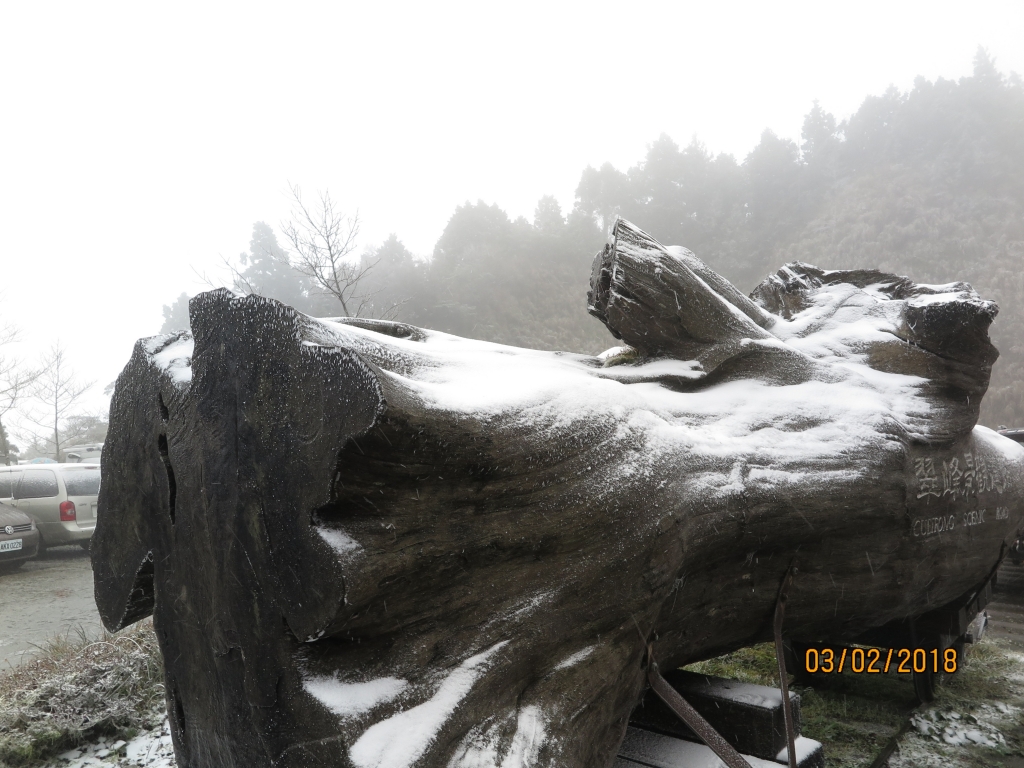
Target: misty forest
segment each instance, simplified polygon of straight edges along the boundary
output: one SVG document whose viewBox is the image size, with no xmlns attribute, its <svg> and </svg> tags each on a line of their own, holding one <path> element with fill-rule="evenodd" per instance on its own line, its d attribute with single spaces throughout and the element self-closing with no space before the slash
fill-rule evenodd
<svg viewBox="0 0 1024 768">
<path fill-rule="evenodd" d="M 314 316 L 358 315 L 393 319 L 458 335 L 531 348 L 595 353 L 616 343 L 601 323 L 586 313 L 586 275 L 616 216 L 627 218 L 666 242 L 685 246 L 745 292 L 787 262 L 800 261 L 826 268 L 873 268 L 932 283 L 966 281 L 1001 308 L 990 333 L 1000 353 L 982 409 L 981 423 L 994 427 L 1024 423 L 1024 269 L 1024 83 L 1017 74 L 1004 75 L 985 51 L 978 49 L 972 76 L 955 81 L 918 78 L 909 93 L 892 87 L 881 95 L 867 97 L 853 116 L 841 121 L 815 103 L 804 119 L 800 143 L 765 129 L 756 147 L 741 162 L 729 154 L 712 155 L 696 136 L 684 148 L 664 133 L 649 145 L 646 157 L 625 171 L 607 164 L 582 170 L 573 209 L 564 213 L 553 196 L 539 200 L 532 223 L 522 217 L 512 220 L 496 205 L 466 203 L 455 210 L 429 258 L 416 258 L 395 235 L 362 255 L 363 274 L 354 292 L 361 306 L 343 306 L 296 265 L 291 238 L 262 222 L 255 223 L 248 251 L 228 265 L 235 290 L 272 297 Z M 163 333 L 188 327 L 188 297 L 184 294 L 164 310 Z"/>
</svg>

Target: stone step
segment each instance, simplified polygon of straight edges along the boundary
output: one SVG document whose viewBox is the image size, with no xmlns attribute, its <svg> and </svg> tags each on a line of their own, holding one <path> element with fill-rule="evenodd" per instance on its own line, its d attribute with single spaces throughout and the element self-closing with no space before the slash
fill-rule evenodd
<svg viewBox="0 0 1024 768">
<path fill-rule="evenodd" d="M 725 768 L 725 763 L 706 745 L 688 741 L 634 727 L 629 727 L 613 768 L 637 768 L 641 766 L 648 768 Z M 820 743 L 805 737 L 799 737 L 796 742 L 797 768 L 825 768 L 824 753 Z M 784 750 L 773 759 L 768 760 L 750 755 L 742 755 L 753 768 L 775 768 L 786 763 L 786 752 Z"/>
<path fill-rule="evenodd" d="M 674 669 L 663 676 L 737 751 L 771 761 L 787 744 L 781 691 L 775 688 Z M 640 706 L 635 709 L 630 720 L 631 725 L 692 741 L 701 741 L 652 691 L 648 691 Z M 795 734 L 800 735 L 800 697 L 791 691 L 790 696 L 794 718 Z"/>
</svg>

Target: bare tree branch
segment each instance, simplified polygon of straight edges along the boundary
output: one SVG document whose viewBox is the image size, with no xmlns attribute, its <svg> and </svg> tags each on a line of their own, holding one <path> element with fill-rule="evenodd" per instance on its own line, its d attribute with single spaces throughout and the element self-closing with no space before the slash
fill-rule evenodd
<svg viewBox="0 0 1024 768">
<path fill-rule="evenodd" d="M 262 294 L 260 288 L 252 283 L 228 258 L 221 255 L 221 262 L 223 267 L 227 269 L 232 279 L 232 286 L 236 291 L 247 294 Z"/>
<path fill-rule="evenodd" d="M 6 322 L 2 325 L 0 325 L 0 347 L 6 346 L 8 344 L 18 341 L 20 338 L 20 330 L 16 325 Z"/>
<path fill-rule="evenodd" d="M 31 396 L 42 404 L 44 410 L 26 415 L 27 420 L 51 434 L 44 439 L 53 446 L 54 458 L 59 461 L 62 450 L 66 440 L 62 435 L 65 420 L 72 412 L 83 396 L 92 386 L 94 382 L 83 382 L 74 374 L 67 359 L 65 350 L 58 340 L 42 358 L 42 365 Z"/>
<path fill-rule="evenodd" d="M 205 285 L 212 290 L 217 288 L 224 287 L 222 283 L 217 283 L 208 276 L 206 272 L 200 272 L 194 265 L 190 265 L 191 269 L 196 277 Z"/>
<path fill-rule="evenodd" d="M 227 271 L 231 278 L 231 284 L 232 288 L 239 292 L 247 294 L 260 294 L 261 292 L 257 286 L 253 285 L 249 279 L 226 257 L 222 255 L 220 257 L 221 264 Z M 212 279 L 204 272 L 198 271 L 195 266 L 192 266 L 192 271 L 208 288 L 213 289 L 219 288 L 224 286 L 224 282 Z"/>
<path fill-rule="evenodd" d="M 16 409 L 23 400 L 30 394 L 32 387 L 40 375 L 40 370 L 26 367 L 20 358 L 0 354 L 0 463 L 9 464 L 11 449 L 3 422 L 7 415 Z M 5 323 L 0 329 L 0 348 L 20 340 L 20 329 L 13 324 Z"/>
<path fill-rule="evenodd" d="M 230 286 L 239 293 L 248 294 L 266 295 L 265 287 L 255 283 L 235 264 L 227 257 L 220 255 L 220 264 L 227 272 L 230 277 Z M 216 289 L 225 286 L 224 280 L 210 278 L 205 271 L 201 272 L 193 265 L 192 270 L 198 279 L 210 289 Z M 287 258 L 283 258 L 261 245 L 260 252 L 267 257 L 290 268 L 295 268 Z M 246 256 L 242 254 L 241 258 L 244 265 Z"/>
<path fill-rule="evenodd" d="M 380 259 L 357 259 L 353 257 L 359 230 L 358 211 L 354 217 L 345 217 L 338 209 L 328 190 L 320 193 L 318 203 L 314 206 L 307 205 L 298 186 L 293 184 L 291 191 L 293 202 L 292 220 L 282 225 L 281 229 L 294 250 L 294 259 L 286 260 L 289 265 L 310 280 L 319 291 L 331 296 L 339 302 L 344 316 L 353 317 L 365 316 L 372 305 L 372 298 L 380 292 L 361 290 L 360 282 L 379 264 Z M 383 315 L 393 315 L 401 304 L 385 309 Z"/>
</svg>

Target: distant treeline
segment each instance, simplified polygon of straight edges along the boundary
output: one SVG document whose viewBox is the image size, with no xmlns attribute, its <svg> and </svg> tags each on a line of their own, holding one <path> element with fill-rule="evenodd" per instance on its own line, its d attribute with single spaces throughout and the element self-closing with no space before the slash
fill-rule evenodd
<svg viewBox="0 0 1024 768">
<path fill-rule="evenodd" d="M 600 324 L 585 313 L 585 298 L 592 259 L 603 243 L 606 226 L 618 215 L 630 219 L 667 244 L 683 244 L 746 292 L 785 262 L 800 260 L 828 268 L 879 268 L 925 283 L 971 282 L 984 298 L 995 299 L 1002 308 L 991 333 L 1001 353 L 983 409 L 982 423 L 1024 426 L 1024 84 L 1018 75 L 1003 76 L 984 50 L 978 50 L 972 77 L 931 82 L 919 77 L 907 94 L 891 88 L 881 96 L 869 96 L 854 115 L 840 123 L 816 103 L 805 117 L 800 145 L 766 130 L 742 164 L 730 155 L 713 156 L 696 139 L 683 149 L 663 134 L 640 163 L 623 172 L 609 165 L 583 170 L 574 209 L 564 217 L 553 197 L 540 200 L 532 223 L 522 218 L 512 221 L 496 206 L 468 204 L 457 208 L 428 260 L 416 260 L 394 235 L 363 258 L 380 261 L 365 280 L 377 315 L 395 306 L 396 319 L 461 335 L 528 347 L 594 352 L 616 343 Z M 259 223 L 239 269 L 240 287 L 277 298 L 313 315 L 338 315 L 338 307 L 310 290 L 302 277 L 282 264 L 286 256 L 270 227 Z M 185 326 L 185 296 L 165 310 L 165 331 Z"/>
</svg>

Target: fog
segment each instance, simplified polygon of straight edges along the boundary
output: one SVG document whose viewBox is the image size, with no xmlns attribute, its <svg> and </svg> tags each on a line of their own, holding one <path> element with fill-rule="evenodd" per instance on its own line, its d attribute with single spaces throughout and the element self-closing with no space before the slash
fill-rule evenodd
<svg viewBox="0 0 1024 768">
<path fill-rule="evenodd" d="M 204 287 L 196 273 L 227 282 L 219 260 L 246 251 L 256 220 L 276 228 L 289 214 L 289 183 L 310 191 L 328 188 L 344 209 L 362 216 L 359 249 L 377 247 L 393 232 L 414 255 L 429 256 L 457 206 L 480 200 L 532 221 L 539 198 L 551 194 L 569 212 L 584 168 L 609 162 L 621 171 L 637 164 L 663 132 L 684 146 L 696 135 L 712 154 L 729 153 L 742 162 L 767 128 L 799 143 L 802 123 L 814 99 L 839 120 L 853 114 L 869 94 L 912 89 L 916 77 L 956 79 L 970 75 L 976 48 L 985 46 L 1001 72 L 1024 71 L 1024 7 L 1017 3 L 955 3 L 869 3 L 825 12 L 821 3 L 759 4 L 607 4 L 574 4 L 312 4 L 180 4 L 162 9 L 136 4 L 6 4 L 0 14 L 0 65 L 4 74 L 0 214 L 4 235 L 1 319 L 20 325 L 24 341 L 12 351 L 30 358 L 59 338 L 79 375 L 96 383 L 85 404 L 98 413 L 107 405 L 102 391 L 125 364 L 135 340 L 160 330 L 162 306 Z"/>
</svg>

